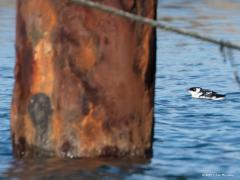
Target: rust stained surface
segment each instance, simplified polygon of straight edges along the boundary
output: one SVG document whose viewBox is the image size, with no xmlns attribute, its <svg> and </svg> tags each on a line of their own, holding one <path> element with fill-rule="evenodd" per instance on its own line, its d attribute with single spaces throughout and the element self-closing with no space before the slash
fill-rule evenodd
<svg viewBox="0 0 240 180">
<path fill-rule="evenodd" d="M 71 3 L 70 0 L 18 0 L 16 52 L 17 56 L 15 72 L 15 82 L 12 107 L 11 122 L 14 152 L 17 157 L 30 157 L 36 155 L 46 155 L 62 157 L 88 157 L 111 156 L 115 157 L 128 156 L 146 156 L 151 153 L 153 124 L 153 107 L 155 72 L 155 31 L 151 27 L 127 20 L 126 19 Z M 98 2 L 149 18 L 154 18 L 156 14 L 156 0 L 143 1 L 131 0 L 98 0 Z"/>
</svg>

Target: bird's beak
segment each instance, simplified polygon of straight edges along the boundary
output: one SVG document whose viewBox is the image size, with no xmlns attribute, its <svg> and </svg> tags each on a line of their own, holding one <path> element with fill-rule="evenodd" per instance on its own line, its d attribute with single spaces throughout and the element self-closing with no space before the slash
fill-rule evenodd
<svg viewBox="0 0 240 180">
<path fill-rule="evenodd" d="M 191 94 L 191 92 L 192 92 L 190 88 L 186 90 L 188 91 L 187 92 Z"/>
</svg>

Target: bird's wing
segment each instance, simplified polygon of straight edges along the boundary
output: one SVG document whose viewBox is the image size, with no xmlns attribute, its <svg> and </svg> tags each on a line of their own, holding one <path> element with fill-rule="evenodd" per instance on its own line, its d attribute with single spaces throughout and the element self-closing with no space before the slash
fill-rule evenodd
<svg viewBox="0 0 240 180">
<path fill-rule="evenodd" d="M 203 91 L 203 95 L 207 97 L 217 96 L 216 95 L 218 94 L 216 92 L 208 90 L 209 89 L 204 89 Z"/>
</svg>

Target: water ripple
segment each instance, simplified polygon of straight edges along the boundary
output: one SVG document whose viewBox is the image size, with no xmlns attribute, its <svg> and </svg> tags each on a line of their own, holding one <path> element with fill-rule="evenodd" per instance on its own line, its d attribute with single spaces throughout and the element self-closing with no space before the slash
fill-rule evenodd
<svg viewBox="0 0 240 180">
<path fill-rule="evenodd" d="M 224 173 L 235 175 L 229 179 L 239 179 L 240 146 L 239 142 L 240 136 L 238 132 L 240 128 L 239 112 L 240 108 L 240 91 L 233 78 L 230 66 L 223 63 L 218 47 L 181 36 L 158 30 L 158 49 L 155 97 L 155 121 L 153 145 L 153 157 L 150 161 L 116 160 L 111 160 L 82 159 L 69 161 L 65 160 L 14 160 L 12 154 L 9 115 L 13 80 L 14 52 L 15 9 L 13 5 L 4 7 L 1 3 L 8 0 L 0 0 L 0 42 L 1 46 L 0 57 L 0 100 L 0 117 L 1 121 L 0 132 L 0 178 L 9 179 L 101 179 L 172 179 L 176 180 L 207 179 L 201 175 L 206 171 L 213 170 L 220 174 Z M 234 1 L 220 1 L 227 3 L 230 10 L 216 8 L 214 3 L 202 1 L 162 0 L 159 4 L 159 16 L 162 20 L 182 28 L 194 28 L 214 37 L 239 40 L 240 27 L 238 21 L 239 14 L 230 8 L 239 5 Z M 193 99 L 187 93 L 186 89 L 193 86 L 201 86 L 227 94 L 226 99 L 222 101 L 216 101 Z M 221 29 L 231 28 L 237 30 L 236 34 Z M 240 53 L 234 52 L 235 58 L 240 60 Z M 218 177 L 211 177 L 211 179 L 218 179 Z"/>
</svg>

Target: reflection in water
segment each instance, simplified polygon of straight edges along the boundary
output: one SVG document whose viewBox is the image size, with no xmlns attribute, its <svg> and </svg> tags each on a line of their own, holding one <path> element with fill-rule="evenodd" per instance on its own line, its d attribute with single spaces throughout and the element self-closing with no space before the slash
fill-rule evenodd
<svg viewBox="0 0 240 180">
<path fill-rule="evenodd" d="M 34 159 L 32 160 L 21 160 L 13 161 L 11 167 L 4 173 L 4 177 L 17 178 L 20 180 L 39 179 L 79 179 L 77 178 L 86 179 L 97 179 L 102 176 L 103 177 L 113 179 L 111 178 L 123 179 L 129 177 L 133 174 L 139 174 L 144 175 L 144 168 L 140 168 L 140 166 L 145 167 L 149 162 L 149 160 L 139 159 L 123 159 L 119 160 L 115 159 L 67 159 L 63 160 L 57 159 Z"/>
</svg>

